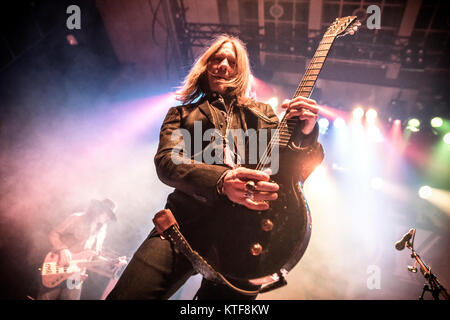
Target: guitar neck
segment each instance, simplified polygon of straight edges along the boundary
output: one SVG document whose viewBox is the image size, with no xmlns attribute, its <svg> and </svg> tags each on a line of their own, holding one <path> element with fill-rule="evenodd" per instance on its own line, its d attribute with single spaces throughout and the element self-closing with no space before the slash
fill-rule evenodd
<svg viewBox="0 0 450 320">
<path fill-rule="evenodd" d="M 309 98 L 328 54 L 336 37 L 347 34 L 353 34 L 361 23 L 358 21 L 356 16 L 346 16 L 348 17 L 337 18 L 328 28 L 321 40 L 318 47 L 303 76 L 293 98 L 301 96 L 307 98 Z M 258 170 L 263 169 L 274 147 L 287 147 L 292 140 L 292 137 L 295 132 L 295 137 L 299 137 L 298 130 L 301 130 L 300 120 L 296 118 L 287 119 L 285 114 L 279 124 L 256 168 Z M 299 140 L 294 143 L 301 143 Z"/>
<path fill-rule="evenodd" d="M 89 261 L 83 260 L 85 261 L 80 261 L 75 263 L 80 267 L 84 267 L 88 268 L 92 267 L 103 266 L 106 264 L 110 264 L 113 263 L 109 260 L 99 260 Z"/>
<path fill-rule="evenodd" d="M 335 36 L 327 36 L 325 35 L 322 39 L 313 57 L 310 62 L 308 67 L 301 80 L 293 97 L 294 98 L 301 96 L 309 98 L 311 94 L 323 65 L 328 54 L 335 39 Z"/>
<path fill-rule="evenodd" d="M 322 39 L 301 80 L 293 97 L 294 98 L 301 96 L 308 98 L 310 97 L 320 72 L 325 62 L 327 56 L 336 37 L 334 36 L 325 35 Z M 278 141 L 273 141 L 273 144 L 277 142 L 280 147 L 286 147 L 291 139 L 293 132 L 294 134 L 295 129 L 299 127 L 300 121 L 298 118 L 287 119 L 285 114 L 280 123 L 274 136 Z"/>
</svg>

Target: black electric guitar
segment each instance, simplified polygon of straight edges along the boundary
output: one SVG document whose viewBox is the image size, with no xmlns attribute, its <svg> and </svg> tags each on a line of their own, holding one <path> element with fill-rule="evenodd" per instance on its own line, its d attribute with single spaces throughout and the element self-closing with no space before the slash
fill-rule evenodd
<svg viewBox="0 0 450 320">
<path fill-rule="evenodd" d="M 232 281 L 233 279 L 249 281 L 254 284 L 263 284 L 271 282 L 283 276 L 297 264 L 303 255 L 308 245 L 311 232 L 311 217 L 306 200 L 299 182 L 299 177 L 294 176 L 290 159 L 293 155 L 293 139 L 300 128 L 300 120 L 283 117 L 271 139 L 264 155 L 256 167 L 257 170 L 264 170 L 264 162 L 271 153 L 276 145 L 279 149 L 279 172 L 271 177 L 280 187 L 277 200 L 271 201 L 269 210 L 259 212 L 250 210 L 243 206 L 231 206 L 216 209 L 224 212 L 218 220 L 218 230 L 214 233 L 216 237 L 213 252 L 200 252 L 216 270 Z M 360 24 L 355 16 L 350 16 L 337 19 L 326 31 L 295 93 L 294 98 L 299 96 L 310 97 L 313 88 L 332 45 L 337 37 L 347 34 L 353 34 Z"/>
</svg>

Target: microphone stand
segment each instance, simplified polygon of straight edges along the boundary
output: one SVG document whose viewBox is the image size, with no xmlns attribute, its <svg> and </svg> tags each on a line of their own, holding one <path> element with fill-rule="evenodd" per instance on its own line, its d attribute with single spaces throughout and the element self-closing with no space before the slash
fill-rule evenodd
<svg viewBox="0 0 450 320">
<path fill-rule="evenodd" d="M 426 265 L 419 255 L 414 249 L 413 244 L 414 242 L 415 232 L 414 232 L 411 243 L 409 240 L 406 244 L 407 248 L 411 249 L 411 258 L 415 259 L 414 266 L 408 266 L 408 270 L 413 273 L 417 273 L 417 263 L 420 268 L 420 270 L 424 277 L 429 283 L 424 285 L 421 296 L 420 295 L 419 300 L 424 300 L 424 295 L 426 291 L 430 291 L 435 301 L 436 300 L 440 300 L 439 297 L 440 293 L 447 300 L 449 300 L 449 295 L 446 290 L 439 282 L 436 276 L 431 272 L 431 268 Z"/>
</svg>

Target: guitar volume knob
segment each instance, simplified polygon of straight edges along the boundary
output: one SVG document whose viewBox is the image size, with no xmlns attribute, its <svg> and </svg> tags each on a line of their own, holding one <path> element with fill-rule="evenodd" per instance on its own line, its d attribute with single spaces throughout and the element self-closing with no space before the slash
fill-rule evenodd
<svg viewBox="0 0 450 320">
<path fill-rule="evenodd" d="M 261 221 L 261 226 L 262 230 L 267 232 L 272 230 L 274 225 L 272 221 L 271 220 L 266 218 Z"/>
<path fill-rule="evenodd" d="M 262 244 L 256 243 L 254 244 L 253 244 L 250 250 L 250 251 L 253 256 L 257 256 L 261 254 L 263 249 L 261 245 Z"/>
</svg>

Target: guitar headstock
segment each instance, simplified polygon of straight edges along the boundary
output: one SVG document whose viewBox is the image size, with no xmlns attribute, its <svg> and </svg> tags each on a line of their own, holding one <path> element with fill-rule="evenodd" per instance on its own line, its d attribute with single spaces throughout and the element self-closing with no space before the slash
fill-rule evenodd
<svg viewBox="0 0 450 320">
<path fill-rule="evenodd" d="M 348 34 L 353 35 L 361 24 L 357 19 L 357 16 L 346 16 L 348 17 L 336 18 L 336 19 L 328 28 L 325 34 L 325 35 L 330 36 L 336 36 L 334 37 L 344 36 Z"/>
</svg>

